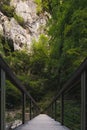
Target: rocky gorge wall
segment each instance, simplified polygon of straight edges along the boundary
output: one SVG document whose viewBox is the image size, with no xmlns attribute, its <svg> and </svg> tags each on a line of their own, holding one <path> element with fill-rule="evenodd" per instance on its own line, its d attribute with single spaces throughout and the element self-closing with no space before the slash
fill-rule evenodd
<svg viewBox="0 0 87 130">
<path fill-rule="evenodd" d="M 11 0 L 10 5 L 11 6 L 13 6 L 15 10 L 15 14 L 17 14 L 17 15 L 22 17 L 24 20 L 24 26 L 21 26 L 18 22 L 14 17 L 9 18 L 0 11 L 0 35 L 4 36 L 5 38 L 12 39 L 14 48 L 14 50 L 18 50 L 22 49 L 26 46 L 30 49 L 31 44 L 33 39 L 38 40 L 38 39 L 40 35 L 40 34 L 44 33 L 44 27 L 45 27 L 47 22 L 48 16 L 47 12 L 42 13 L 44 14 L 37 15 L 37 6 L 35 2 L 33 1 L 35 0 Z"/>
</svg>

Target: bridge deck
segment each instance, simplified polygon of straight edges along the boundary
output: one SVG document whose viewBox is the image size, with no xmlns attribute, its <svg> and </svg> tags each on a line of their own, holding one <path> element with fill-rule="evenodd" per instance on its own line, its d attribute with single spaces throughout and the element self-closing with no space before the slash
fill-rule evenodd
<svg viewBox="0 0 87 130">
<path fill-rule="evenodd" d="M 50 117 L 44 114 L 41 114 L 39 115 L 30 121 L 28 122 L 24 125 L 22 125 L 15 129 L 16 130 L 70 130 L 64 126 L 61 126 L 61 124 Z"/>
</svg>

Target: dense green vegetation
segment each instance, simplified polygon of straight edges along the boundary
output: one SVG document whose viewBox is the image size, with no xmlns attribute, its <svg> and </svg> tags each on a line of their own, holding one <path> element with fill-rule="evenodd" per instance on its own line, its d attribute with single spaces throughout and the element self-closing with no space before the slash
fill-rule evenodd
<svg viewBox="0 0 87 130">
<path fill-rule="evenodd" d="M 14 15 L 14 7 L 12 6 L 10 6 L 10 0 L 1 0 L 0 3 L 0 11 L 4 14 L 9 17 L 13 17 Z"/>
<path fill-rule="evenodd" d="M 57 71 L 55 73 L 55 77 L 58 81 L 59 79 L 60 84 L 64 84 L 62 83 L 67 80 L 67 78 L 71 76 L 72 73 L 79 65 L 84 59 L 87 55 L 86 50 L 87 52 L 87 37 L 86 39 L 87 31 L 87 25 L 86 21 L 87 17 L 86 11 L 87 9 L 85 5 L 86 3 L 86 1 L 77 1 L 78 4 L 75 3 L 77 2 L 73 0 L 73 1 L 68 0 L 61 3 L 55 0 L 51 5 L 53 9 L 51 13 L 52 13 L 52 18 L 50 21 L 49 35 L 51 35 L 50 43 L 51 51 L 50 55 L 51 61 L 52 63 L 52 59 L 54 61 L 52 67 L 53 65 L 53 69 Z M 54 4 L 56 5 L 54 8 Z M 54 76 L 54 71 L 53 74 Z"/>
<path fill-rule="evenodd" d="M 36 0 L 34 1 L 38 4 L 37 9 L 37 13 L 42 13 L 47 10 L 49 14 L 50 13 L 51 17 L 48 21 L 46 29 L 48 36 L 42 35 L 41 35 L 39 40 L 38 42 L 34 40 L 32 43 L 31 52 L 29 52 L 25 49 L 21 51 L 13 51 L 13 47 L 9 45 L 9 40 L 3 40 L 2 36 L 1 38 L 0 36 L 0 53 L 5 56 L 5 58 L 7 62 L 18 77 L 26 87 L 26 88 L 32 95 L 41 107 L 43 108 L 51 101 L 53 96 L 57 93 L 59 92 L 63 85 L 65 83 L 75 70 L 80 64 L 87 56 L 87 0 Z M 24 21 L 22 19 L 16 16 L 15 16 L 18 22 Z M 77 111 L 78 108 L 73 108 Z"/>
<path fill-rule="evenodd" d="M 0 10 L 7 16 L 9 17 L 13 17 L 14 15 L 14 7 L 9 6 L 9 5 L 4 4 L 2 5 Z"/>
<path fill-rule="evenodd" d="M 38 15 L 43 11 L 42 6 L 42 0 L 34 0 L 37 5 L 37 13 Z"/>
</svg>

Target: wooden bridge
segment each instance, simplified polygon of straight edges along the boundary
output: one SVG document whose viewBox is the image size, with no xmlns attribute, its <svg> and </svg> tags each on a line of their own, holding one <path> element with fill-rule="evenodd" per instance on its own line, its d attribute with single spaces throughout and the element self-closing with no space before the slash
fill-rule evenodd
<svg viewBox="0 0 87 130">
<path fill-rule="evenodd" d="M 3 59 L 1 55 L 0 57 L 0 130 L 6 130 L 5 111 L 6 98 L 5 97 L 5 84 L 6 78 L 17 88 L 19 89 L 22 95 L 22 124 L 16 128 L 14 128 L 12 129 L 19 130 L 87 130 L 87 59 L 83 62 L 73 75 L 64 85 L 60 91 L 52 101 L 45 109 L 44 111 L 41 111 L 37 104 L 30 94 L 25 90 L 25 88 L 13 73 L 12 71 Z M 28 98 L 29 104 L 29 117 L 30 117 L 29 121 L 26 122 L 25 110 L 26 108 L 26 98 Z"/>
</svg>

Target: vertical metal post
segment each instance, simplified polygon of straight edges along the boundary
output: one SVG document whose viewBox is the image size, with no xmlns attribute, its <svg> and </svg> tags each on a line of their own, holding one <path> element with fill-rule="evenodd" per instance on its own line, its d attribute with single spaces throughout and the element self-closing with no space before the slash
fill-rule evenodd
<svg viewBox="0 0 87 130">
<path fill-rule="evenodd" d="M 87 84 L 86 86 L 86 130 L 87 130 Z M 86 76 L 86 82 L 87 80 L 87 75 Z M 87 72 L 85 73 L 87 74 Z"/>
<path fill-rule="evenodd" d="M 38 108 L 36 108 L 35 115 L 35 116 L 38 115 Z"/>
<path fill-rule="evenodd" d="M 0 130 L 5 130 L 5 73 L 1 68 L 0 71 Z"/>
<path fill-rule="evenodd" d="M 86 120 L 87 116 L 86 118 L 87 111 L 86 104 L 87 100 L 86 102 L 87 92 L 87 72 L 85 71 L 84 71 L 81 76 L 81 130 L 87 130 L 87 126 L 86 122 L 87 124 Z"/>
<path fill-rule="evenodd" d="M 22 124 L 26 123 L 25 122 L 25 112 L 26 100 L 26 96 L 23 92 L 23 100 L 22 113 Z"/>
<path fill-rule="evenodd" d="M 32 119 L 34 116 L 34 107 L 32 102 Z"/>
<path fill-rule="evenodd" d="M 85 97 L 86 104 L 86 130 L 87 130 L 87 83 L 86 86 L 86 94 L 85 92 L 86 96 L 85 94 L 86 98 Z M 86 73 L 86 84 L 87 82 L 87 71 Z"/>
<path fill-rule="evenodd" d="M 33 119 L 35 116 L 35 106 L 33 104 Z"/>
<path fill-rule="evenodd" d="M 36 115 L 36 109 L 34 105 L 34 118 Z"/>
<path fill-rule="evenodd" d="M 50 106 L 48 110 L 49 116 L 52 116 L 52 108 Z"/>
<path fill-rule="evenodd" d="M 50 117 L 51 115 L 50 116 L 51 111 L 51 108 L 48 108 L 47 113 Z"/>
<path fill-rule="evenodd" d="M 52 102 L 52 119 L 54 116 L 54 104 Z"/>
<path fill-rule="evenodd" d="M 55 99 L 55 119 L 56 121 L 57 109 L 57 101 Z"/>
<path fill-rule="evenodd" d="M 61 99 L 61 124 L 64 125 L 64 94 L 62 92 Z"/>
<path fill-rule="evenodd" d="M 38 115 L 38 108 L 36 108 L 35 116 Z"/>
<path fill-rule="evenodd" d="M 32 107 L 31 109 L 32 105 L 32 102 L 30 98 L 30 121 L 32 118 L 32 114 L 31 116 L 32 113 L 32 109 L 31 111 Z"/>
</svg>

